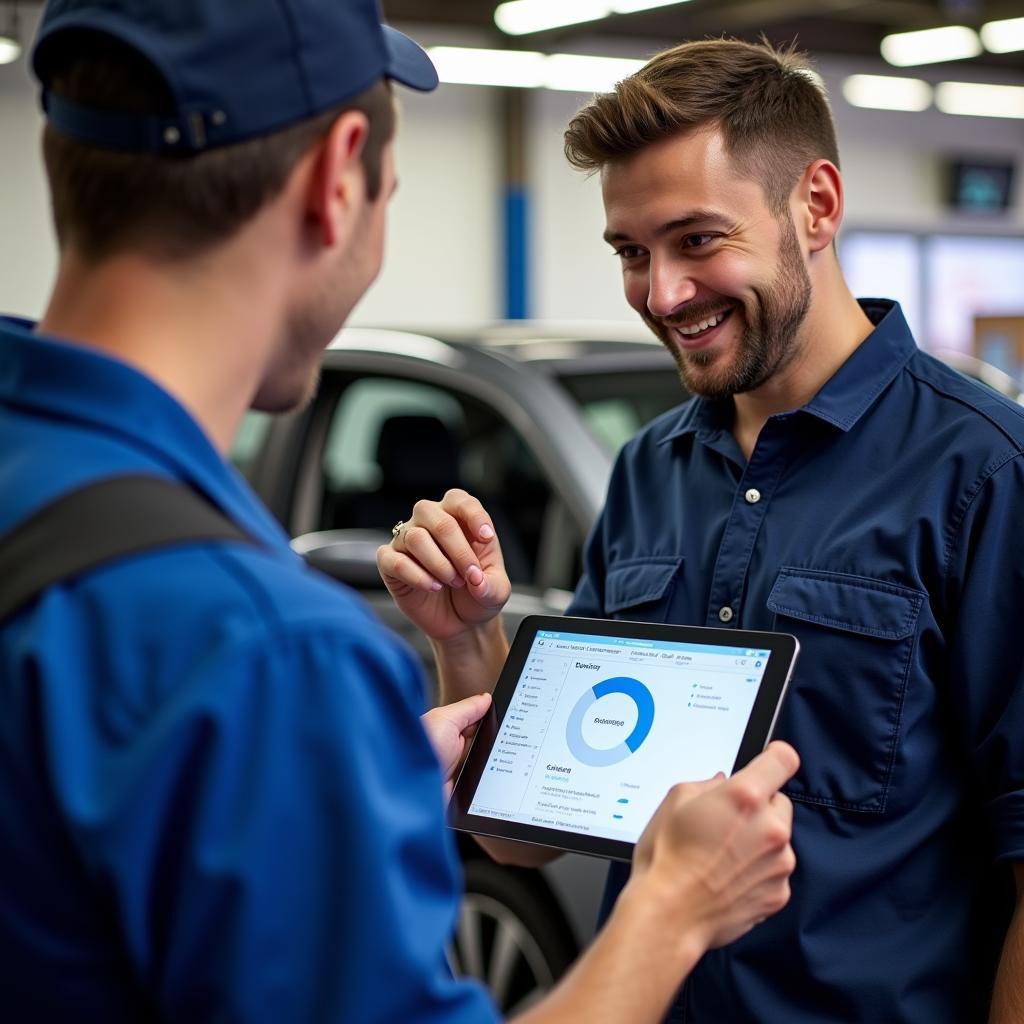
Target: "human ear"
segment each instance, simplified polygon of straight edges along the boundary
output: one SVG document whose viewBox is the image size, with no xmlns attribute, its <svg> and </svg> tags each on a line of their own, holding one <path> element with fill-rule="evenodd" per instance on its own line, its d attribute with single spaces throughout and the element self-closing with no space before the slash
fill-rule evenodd
<svg viewBox="0 0 1024 1024">
<path fill-rule="evenodd" d="M 361 203 L 365 201 L 366 189 L 365 175 L 360 158 L 369 132 L 369 121 L 363 113 L 352 110 L 341 114 L 313 152 L 313 167 L 306 188 L 306 203 L 307 217 L 320 235 L 323 244 L 328 247 L 335 247 L 346 238 L 353 226 Z"/>
<path fill-rule="evenodd" d="M 843 187 L 840 173 L 837 167 L 827 159 L 813 161 L 805 170 L 797 186 L 795 197 L 798 204 L 798 225 L 802 220 L 807 247 L 810 252 L 818 252 L 831 245 L 837 234 L 841 223 L 843 210 Z"/>
</svg>

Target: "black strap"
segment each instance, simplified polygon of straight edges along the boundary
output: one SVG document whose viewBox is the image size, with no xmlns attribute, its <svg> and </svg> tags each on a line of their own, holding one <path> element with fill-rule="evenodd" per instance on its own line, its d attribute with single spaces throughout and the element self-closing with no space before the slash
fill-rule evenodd
<svg viewBox="0 0 1024 1024">
<path fill-rule="evenodd" d="M 181 482 L 153 476 L 119 476 L 83 486 L 47 504 L 0 537 L 0 622 L 52 585 L 122 557 L 186 542 L 212 540 L 255 541 L 199 494 Z"/>
</svg>

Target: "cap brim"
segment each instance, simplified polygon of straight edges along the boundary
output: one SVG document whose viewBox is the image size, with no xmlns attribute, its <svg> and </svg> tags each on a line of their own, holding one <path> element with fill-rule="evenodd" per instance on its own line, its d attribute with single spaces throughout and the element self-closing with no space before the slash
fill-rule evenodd
<svg viewBox="0 0 1024 1024">
<path fill-rule="evenodd" d="M 427 92 L 437 87 L 439 80 L 436 69 L 425 51 L 413 40 L 389 26 L 383 26 L 388 56 L 388 63 L 384 73 L 387 77 L 415 90 Z"/>
</svg>

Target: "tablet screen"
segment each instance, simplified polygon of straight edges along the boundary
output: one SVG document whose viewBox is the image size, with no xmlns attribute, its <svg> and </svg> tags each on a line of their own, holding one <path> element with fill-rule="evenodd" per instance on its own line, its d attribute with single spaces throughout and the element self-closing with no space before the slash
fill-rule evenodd
<svg viewBox="0 0 1024 1024">
<path fill-rule="evenodd" d="M 467 812 L 471 815 L 634 843 L 670 787 L 676 782 L 697 780 L 732 771 L 773 651 L 761 647 L 725 646 L 538 629 L 532 641 Z"/>
</svg>

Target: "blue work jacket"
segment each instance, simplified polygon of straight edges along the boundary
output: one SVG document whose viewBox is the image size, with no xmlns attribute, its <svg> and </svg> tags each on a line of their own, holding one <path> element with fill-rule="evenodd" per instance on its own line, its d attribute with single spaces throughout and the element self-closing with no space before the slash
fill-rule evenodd
<svg viewBox="0 0 1024 1024">
<path fill-rule="evenodd" d="M 1024 859 L 1024 410 L 918 350 L 897 305 L 880 300 L 863 302 L 876 328 L 805 407 L 769 418 L 748 461 L 731 433 L 733 401 L 694 400 L 654 421 L 624 448 L 614 469 L 606 506 L 587 545 L 583 575 L 569 614 L 787 632 L 798 636 L 802 651 L 776 733 L 798 748 L 803 766 L 786 791 L 795 804 L 794 845 L 799 859 L 790 906 L 739 941 L 705 956 L 680 994 L 671 1019 L 697 1024 L 965 1024 L 985 1021 L 996 962 L 1014 900 L 1009 865 Z M 612 865 L 608 896 L 612 899 L 626 881 L 627 866 Z"/>
<path fill-rule="evenodd" d="M 483 988 L 452 978 L 444 952 L 455 922 L 459 886 L 457 857 L 444 823 L 440 772 L 417 716 L 424 710 L 424 685 L 413 655 L 381 626 L 356 596 L 305 567 L 274 520 L 179 404 L 144 375 L 94 351 L 34 336 L 28 322 L 0 321 L 0 533 L 75 486 L 114 475 L 145 472 L 180 480 L 202 493 L 260 543 L 197 543 L 127 558 L 52 588 L 0 626 L 0 1017 L 12 1021 L 181 1022 L 471 1022 L 492 1021 L 497 1013 Z"/>
</svg>

